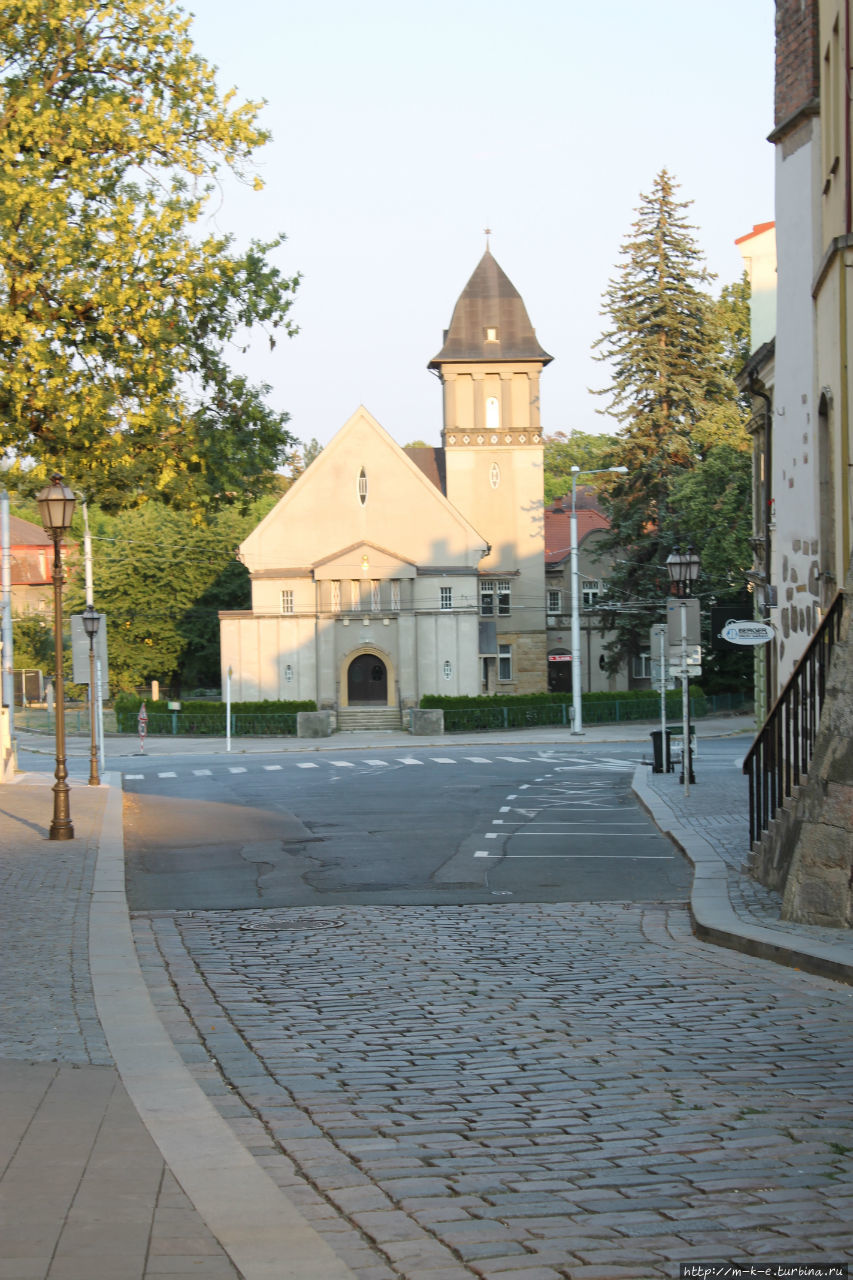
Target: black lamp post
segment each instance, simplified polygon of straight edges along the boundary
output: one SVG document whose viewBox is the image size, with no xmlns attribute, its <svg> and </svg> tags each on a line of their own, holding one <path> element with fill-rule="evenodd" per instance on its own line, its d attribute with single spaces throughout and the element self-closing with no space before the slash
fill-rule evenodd
<svg viewBox="0 0 853 1280">
<path fill-rule="evenodd" d="M 90 698 L 90 724 L 91 736 L 90 759 L 90 773 L 88 785 L 95 786 L 100 784 L 98 765 L 98 754 L 96 730 L 96 684 L 94 642 L 99 628 L 100 616 L 91 604 L 88 604 L 82 614 L 82 619 L 84 630 L 89 640 Z"/>
<path fill-rule="evenodd" d="M 62 580 L 61 541 L 71 524 L 75 506 L 75 494 L 64 484 L 60 474 L 53 474 L 50 484 L 37 495 L 43 527 L 52 540 L 54 548 L 53 578 L 54 594 L 56 721 L 56 760 L 53 816 L 48 837 L 52 840 L 65 840 L 75 838 L 70 815 L 70 790 L 68 786 L 65 750 L 63 659 Z"/>
<path fill-rule="evenodd" d="M 685 796 L 689 791 L 690 783 L 695 782 L 690 741 L 690 720 L 687 657 L 687 640 L 686 599 L 690 594 L 692 585 L 698 577 L 700 566 L 700 559 L 691 546 L 683 554 L 676 546 L 666 560 L 666 566 L 674 594 L 681 598 L 681 669 L 682 691 L 683 733 L 684 742 L 681 780 L 684 786 Z"/>
</svg>

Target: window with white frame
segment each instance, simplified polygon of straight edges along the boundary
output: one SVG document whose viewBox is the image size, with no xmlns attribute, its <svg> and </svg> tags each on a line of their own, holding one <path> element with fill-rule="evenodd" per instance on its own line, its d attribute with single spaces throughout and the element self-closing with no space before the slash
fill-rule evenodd
<svg viewBox="0 0 853 1280">
<path fill-rule="evenodd" d="M 649 650 L 643 650 L 632 658 L 632 677 L 639 679 L 647 679 L 651 677 L 651 662 Z"/>
<path fill-rule="evenodd" d="M 401 589 L 400 580 L 391 580 L 391 609 L 395 611 L 399 611 L 401 607 Z"/>
<path fill-rule="evenodd" d="M 283 589 L 281 592 L 281 612 L 284 614 L 292 614 L 294 611 L 294 593 L 292 589 Z"/>
<path fill-rule="evenodd" d="M 440 586 L 440 608 L 443 610 L 448 610 L 452 609 L 452 587 L 448 586 Z"/>
<path fill-rule="evenodd" d="M 338 580 L 332 580 L 330 584 L 330 601 L 331 611 L 337 613 L 341 611 L 341 582 Z"/>
<path fill-rule="evenodd" d="M 371 580 L 371 610 L 377 613 L 381 608 L 381 589 L 379 580 Z"/>
<path fill-rule="evenodd" d="M 502 616 L 508 616 L 511 611 L 511 584 L 509 580 L 489 580 L 483 579 L 480 583 L 480 614 L 485 617 L 497 615 Z"/>
<path fill-rule="evenodd" d="M 550 615 L 556 615 L 561 613 L 561 591 L 557 589 L 548 589 L 547 594 L 547 613 Z"/>
<path fill-rule="evenodd" d="M 361 602 L 360 597 L 360 580 L 350 580 L 350 610 L 354 612 L 359 611 Z"/>
<path fill-rule="evenodd" d="M 582 603 L 584 607 L 594 607 L 597 603 L 602 590 L 602 585 L 600 580 L 582 580 Z"/>
<path fill-rule="evenodd" d="M 502 681 L 508 681 L 512 680 L 512 646 L 509 644 L 499 644 L 498 649 L 498 679 Z"/>
</svg>

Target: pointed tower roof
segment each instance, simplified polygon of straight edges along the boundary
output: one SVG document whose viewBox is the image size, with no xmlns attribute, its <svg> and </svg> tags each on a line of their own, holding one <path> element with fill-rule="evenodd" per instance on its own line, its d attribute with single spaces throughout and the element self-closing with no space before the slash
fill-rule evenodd
<svg viewBox="0 0 853 1280">
<path fill-rule="evenodd" d="M 539 344 L 521 296 L 487 248 L 483 256 L 456 303 L 449 328 L 445 333 L 442 350 L 429 362 L 428 368 L 437 368 L 444 362 L 482 360 L 487 361 L 536 360 L 546 364 L 553 359 Z"/>
</svg>

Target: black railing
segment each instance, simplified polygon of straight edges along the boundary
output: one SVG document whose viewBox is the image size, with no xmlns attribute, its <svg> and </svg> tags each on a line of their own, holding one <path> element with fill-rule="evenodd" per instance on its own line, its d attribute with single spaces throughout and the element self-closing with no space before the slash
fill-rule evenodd
<svg viewBox="0 0 853 1280">
<path fill-rule="evenodd" d="M 839 592 L 781 693 L 774 704 L 744 760 L 743 771 L 749 779 L 750 848 L 757 841 L 806 774 L 812 757 L 826 691 L 826 684 L 832 650 L 839 633 L 843 607 L 843 593 Z"/>
</svg>

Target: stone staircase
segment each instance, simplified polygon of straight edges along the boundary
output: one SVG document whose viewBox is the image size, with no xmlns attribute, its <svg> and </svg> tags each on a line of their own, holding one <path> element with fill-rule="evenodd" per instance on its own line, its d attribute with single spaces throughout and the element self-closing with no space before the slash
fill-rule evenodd
<svg viewBox="0 0 853 1280">
<path fill-rule="evenodd" d="M 382 731 L 399 731 L 404 728 L 400 708 L 380 707 L 351 707 L 337 709 L 337 732 Z"/>
</svg>

